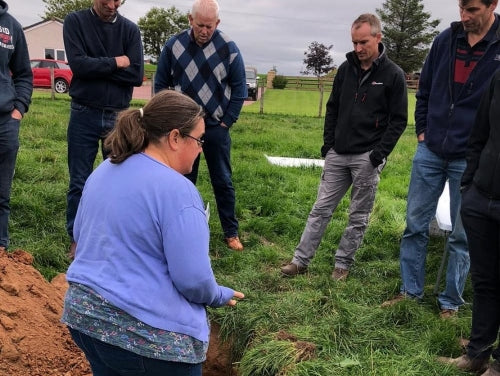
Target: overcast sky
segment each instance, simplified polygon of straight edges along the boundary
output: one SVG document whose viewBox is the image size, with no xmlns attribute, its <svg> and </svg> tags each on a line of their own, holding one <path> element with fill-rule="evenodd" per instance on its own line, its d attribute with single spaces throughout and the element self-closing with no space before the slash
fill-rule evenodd
<svg viewBox="0 0 500 376">
<path fill-rule="evenodd" d="M 311 42 L 316 41 L 327 46 L 333 45 L 332 52 L 334 62 L 337 66 L 345 60 L 345 54 L 352 49 L 350 30 L 351 23 L 359 14 L 369 12 L 374 14 L 377 8 L 381 8 L 384 0 L 308 0 L 219 0 L 221 21 L 218 27 L 234 40 L 242 52 L 245 64 L 257 67 L 258 71 L 263 73 L 275 67 L 280 75 L 298 75 L 304 70 L 303 57 Z M 120 9 L 120 13 L 135 22 L 153 7 L 167 8 L 174 6 L 184 13 L 190 10 L 192 0 L 128 0 Z M 46 5 L 40 0 L 6 0 L 9 5 L 9 11 L 25 27 L 42 20 Z M 431 19 L 441 19 L 439 30 L 446 28 L 451 22 L 459 19 L 458 0 L 424 0 L 424 11 L 431 13 Z"/>
</svg>

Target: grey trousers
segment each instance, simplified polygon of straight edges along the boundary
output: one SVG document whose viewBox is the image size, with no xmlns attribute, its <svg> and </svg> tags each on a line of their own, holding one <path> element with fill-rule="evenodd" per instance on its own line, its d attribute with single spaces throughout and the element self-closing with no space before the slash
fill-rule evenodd
<svg viewBox="0 0 500 376">
<path fill-rule="evenodd" d="M 340 241 L 335 256 L 335 267 L 349 270 L 354 262 L 354 254 L 361 245 L 373 206 L 381 172 L 386 162 L 375 168 L 370 161 L 368 152 L 360 154 L 338 154 L 331 148 L 326 156 L 316 201 L 308 217 L 307 223 L 295 252 L 292 263 L 302 266 L 307 266 L 315 254 L 333 214 L 340 201 L 352 184 L 349 212 L 349 221 Z"/>
</svg>

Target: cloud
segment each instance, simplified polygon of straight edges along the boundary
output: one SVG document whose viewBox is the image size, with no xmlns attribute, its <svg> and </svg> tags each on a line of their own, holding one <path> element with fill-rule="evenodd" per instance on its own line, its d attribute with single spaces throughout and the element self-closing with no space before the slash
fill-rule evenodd
<svg viewBox="0 0 500 376">
<path fill-rule="evenodd" d="M 304 68 L 303 63 L 304 53 L 311 42 L 315 41 L 327 45 L 333 45 L 332 56 L 336 65 L 340 65 L 345 59 L 345 54 L 352 49 L 350 35 L 350 25 L 359 14 L 368 12 L 375 13 L 377 8 L 381 8 L 384 0 L 353 0 L 340 4 L 327 0 L 219 0 L 221 21 L 219 28 L 232 38 L 240 48 L 246 64 L 255 66 L 262 73 L 276 67 L 281 75 L 299 75 Z M 174 6 L 182 12 L 189 12 L 193 0 L 172 0 L 167 3 L 160 0 L 128 0 L 120 9 L 120 13 L 135 22 L 154 6 L 167 8 Z M 25 27 L 40 21 L 45 9 L 43 0 L 18 1 L 10 0 L 9 10 Z M 456 0 L 424 0 L 424 10 L 431 13 L 432 19 L 441 18 L 440 31 L 448 26 L 452 20 L 459 19 L 458 4 Z"/>
</svg>

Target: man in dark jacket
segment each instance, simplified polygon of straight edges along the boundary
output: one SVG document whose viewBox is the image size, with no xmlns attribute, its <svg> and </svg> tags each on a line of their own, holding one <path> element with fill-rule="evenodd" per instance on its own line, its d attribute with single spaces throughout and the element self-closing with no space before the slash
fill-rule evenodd
<svg viewBox="0 0 500 376">
<path fill-rule="evenodd" d="M 474 371 L 486 369 L 492 354 L 494 360 L 483 374 L 485 376 L 500 376 L 500 345 L 493 351 L 493 346 L 500 333 L 500 139 L 500 70 L 494 77 L 488 89 L 484 93 L 470 137 L 466 155 L 467 165 L 461 181 L 462 199 L 461 214 L 468 241 L 470 255 L 471 275 L 473 286 L 472 327 L 466 354 L 458 358 L 444 360 L 461 368 Z"/>
<path fill-rule="evenodd" d="M 71 111 L 67 134 L 68 144 L 68 163 L 70 179 L 67 197 L 66 228 L 71 239 L 70 256 L 73 254 L 76 246 L 73 240 L 73 224 L 85 182 L 92 170 L 100 143 L 113 127 L 118 112 L 128 108 L 132 95 L 134 86 L 141 86 L 144 74 L 143 65 L 143 50 L 140 32 L 137 25 L 120 15 L 117 10 L 122 0 L 93 0 L 92 8 L 68 14 L 64 22 L 63 35 L 68 61 L 73 73 L 73 77 L 69 93 L 72 98 Z M 107 152 L 103 150 L 103 158 Z"/>
<path fill-rule="evenodd" d="M 439 294 L 440 316 L 445 319 L 453 316 L 464 303 L 462 296 L 469 268 L 469 258 L 466 235 L 460 217 L 460 181 L 466 164 L 465 157 L 466 145 L 483 90 L 496 70 L 500 67 L 500 28 L 499 17 L 494 14 L 498 0 L 459 0 L 461 22 L 456 22 L 436 37 L 421 73 L 415 115 L 418 144 L 413 163 L 407 201 L 406 227 L 400 245 L 400 264 L 402 283 L 399 295 L 383 304 L 390 305 L 407 297 L 421 299 L 424 293 L 425 265 L 429 235 L 429 225 L 436 212 L 437 204 L 447 179 L 449 183 L 452 231 L 447 241 L 448 261 L 445 290 Z"/>
<path fill-rule="evenodd" d="M 19 132 L 20 122 L 23 116 L 28 110 L 33 88 L 33 80 L 26 41 L 21 25 L 8 12 L 8 4 L 0 0 L 0 78 L 1 82 L 0 99 L 0 250 L 5 250 L 9 245 L 8 223 L 10 211 L 10 201 L 11 189 L 19 144 Z"/>
<path fill-rule="evenodd" d="M 355 253 L 361 244 L 373 206 L 381 172 L 389 155 L 407 125 L 407 89 L 403 71 L 386 56 L 385 48 L 381 42 L 382 37 L 380 21 L 373 14 L 363 14 L 354 21 L 351 30 L 354 51 L 347 53 L 347 61 L 342 64 L 336 74 L 331 95 L 327 104 L 324 131 L 324 144 L 321 151 L 325 161 L 317 198 L 308 218 L 306 226 L 291 263 L 281 268 L 282 275 L 294 276 L 305 272 L 320 243 L 326 228 L 338 204 L 347 191 L 352 185 L 349 222 L 341 238 L 335 257 L 335 265 L 332 275 L 333 280 L 345 280 L 354 261 Z"/>
</svg>

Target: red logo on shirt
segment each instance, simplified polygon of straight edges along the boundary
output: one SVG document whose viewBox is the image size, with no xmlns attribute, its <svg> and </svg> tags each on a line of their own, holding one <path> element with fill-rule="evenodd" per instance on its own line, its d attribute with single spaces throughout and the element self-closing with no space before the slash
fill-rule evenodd
<svg viewBox="0 0 500 376">
<path fill-rule="evenodd" d="M 12 36 L 4 33 L 0 33 L 0 41 L 5 44 L 10 44 L 12 40 Z"/>
</svg>

